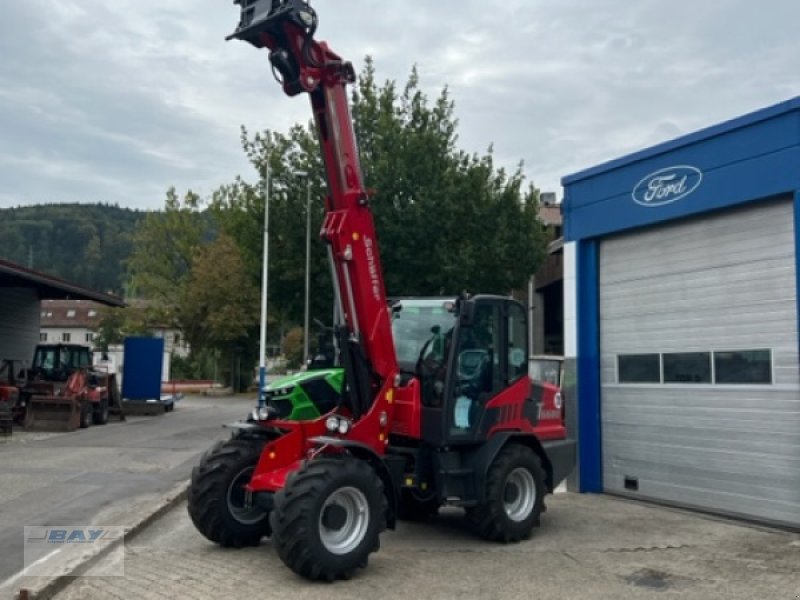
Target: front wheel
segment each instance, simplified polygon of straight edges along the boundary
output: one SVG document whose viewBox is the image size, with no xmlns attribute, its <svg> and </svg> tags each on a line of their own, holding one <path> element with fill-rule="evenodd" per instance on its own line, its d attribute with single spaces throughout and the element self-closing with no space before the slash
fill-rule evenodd
<svg viewBox="0 0 800 600">
<path fill-rule="evenodd" d="M 196 528 L 208 539 L 224 547 L 257 546 L 262 538 L 270 534 L 269 513 L 259 507 L 247 505 L 245 487 L 249 483 L 261 453 L 263 444 L 244 440 L 230 440 L 226 442 L 220 442 L 203 456 L 198 466 L 193 469 L 188 494 L 188 512 Z"/>
<path fill-rule="evenodd" d="M 342 458 L 319 458 L 306 462 L 287 479 L 285 487 L 275 495 L 275 505 L 271 517 L 273 532 L 272 540 L 280 557 L 289 568 L 307 579 L 331 581 L 342 578 L 349 578 L 356 569 L 367 565 L 369 554 L 379 549 L 379 535 L 386 527 L 387 500 L 383 490 L 383 484 L 373 468 L 365 461 L 347 456 Z"/>
<path fill-rule="evenodd" d="M 516 444 L 511 444 L 503 449 L 494 460 L 487 475 L 485 500 L 482 504 L 468 510 L 467 517 L 480 536 L 492 541 L 516 542 L 529 537 L 534 526 L 538 525 L 543 506 L 545 490 L 543 472 L 540 465 L 539 459 L 529 447 Z"/>
</svg>

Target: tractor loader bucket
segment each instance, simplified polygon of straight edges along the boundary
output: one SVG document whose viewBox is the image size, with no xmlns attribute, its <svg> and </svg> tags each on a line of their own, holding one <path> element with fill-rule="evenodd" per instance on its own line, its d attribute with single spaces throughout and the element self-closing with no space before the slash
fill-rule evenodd
<svg viewBox="0 0 800 600">
<path fill-rule="evenodd" d="M 80 426 L 81 407 L 79 398 L 50 395 L 34 395 L 29 398 L 24 427 L 29 430 L 46 431 L 76 431 Z"/>
</svg>

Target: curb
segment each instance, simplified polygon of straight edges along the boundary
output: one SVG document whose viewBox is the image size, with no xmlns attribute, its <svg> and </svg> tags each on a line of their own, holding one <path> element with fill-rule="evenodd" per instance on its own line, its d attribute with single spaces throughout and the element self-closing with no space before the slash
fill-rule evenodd
<svg viewBox="0 0 800 600">
<path fill-rule="evenodd" d="M 15 598 L 19 600 L 48 600 L 68 586 L 85 569 L 93 565 L 118 545 L 114 544 L 108 546 L 89 556 L 71 569 L 69 573 L 54 577 L 37 587 L 21 587 Z M 174 486 L 170 490 L 159 497 L 157 501 L 135 517 L 133 524 L 125 529 L 125 533 L 122 543 L 128 542 L 148 526 L 183 501 L 186 497 L 190 482 L 186 480 Z"/>
</svg>

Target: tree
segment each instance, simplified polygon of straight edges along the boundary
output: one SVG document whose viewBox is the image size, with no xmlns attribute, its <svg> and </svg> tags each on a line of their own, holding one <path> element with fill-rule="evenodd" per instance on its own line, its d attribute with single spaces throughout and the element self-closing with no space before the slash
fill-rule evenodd
<svg viewBox="0 0 800 600">
<path fill-rule="evenodd" d="M 259 311 L 258 290 L 246 272 L 241 254 L 235 242 L 228 235 L 221 235 L 215 241 L 197 247 L 194 253 L 189 277 L 183 292 L 178 310 L 179 321 L 186 340 L 192 348 L 215 350 L 228 350 L 233 346 L 246 343 L 251 329 L 258 324 Z"/>
<path fill-rule="evenodd" d="M 127 263 L 133 295 L 149 299 L 148 310 L 153 325 L 176 326 L 179 316 L 181 299 L 190 274 L 194 252 L 204 239 L 204 221 L 198 210 L 199 196 L 189 191 L 181 201 L 173 187 L 167 193 L 164 212 L 149 213 L 136 230 L 133 237 L 134 249 Z"/>
<path fill-rule="evenodd" d="M 395 82 L 390 81 L 378 88 L 373 63 L 368 59 L 353 96 L 353 116 L 360 147 L 367 186 L 376 189 L 373 206 L 385 269 L 386 286 L 390 295 L 425 295 L 454 294 L 460 291 L 506 293 L 523 284 L 543 260 L 546 236 L 537 218 L 538 191 L 532 186 L 525 187 L 521 164 L 512 175 L 495 168 L 491 147 L 485 156 L 469 155 L 457 149 L 457 121 L 454 116 L 454 104 L 446 87 L 431 106 L 419 86 L 418 74 L 415 68 L 402 92 L 398 95 Z"/>
<path fill-rule="evenodd" d="M 44 204 L 34 206 L 0 209 L 0 257 L 96 290 L 122 295 L 124 278 L 124 262 L 132 251 L 131 235 L 137 225 L 144 217 L 144 212 L 100 204 Z"/>
<path fill-rule="evenodd" d="M 255 170 L 262 177 L 258 183 L 251 184 L 239 177 L 231 184 L 221 187 L 213 196 L 211 211 L 221 230 L 235 239 L 240 248 L 246 269 L 253 281 L 260 287 L 263 253 L 264 195 L 264 177 L 268 160 L 271 172 L 268 335 L 270 345 L 280 345 L 280 325 L 302 322 L 304 306 L 306 212 L 307 185 L 311 184 L 311 311 L 311 315 L 330 321 L 332 298 L 329 269 L 324 246 L 318 235 L 324 214 L 323 202 L 324 184 L 319 147 L 310 129 L 296 126 L 286 135 L 271 132 L 257 133 L 251 137 L 246 129 L 242 129 L 242 146 Z M 301 171 L 307 175 L 297 175 Z"/>
<path fill-rule="evenodd" d="M 286 334 L 282 342 L 282 354 L 286 357 L 288 366 L 291 369 L 299 368 L 303 362 L 303 329 L 300 327 L 292 327 Z"/>
<path fill-rule="evenodd" d="M 123 343 L 125 336 L 146 335 L 150 330 L 149 320 L 145 305 L 141 302 L 135 302 L 135 304 L 120 308 L 114 307 L 99 307 L 99 319 L 97 335 L 94 342 L 96 347 L 108 352 L 109 346 Z"/>
</svg>

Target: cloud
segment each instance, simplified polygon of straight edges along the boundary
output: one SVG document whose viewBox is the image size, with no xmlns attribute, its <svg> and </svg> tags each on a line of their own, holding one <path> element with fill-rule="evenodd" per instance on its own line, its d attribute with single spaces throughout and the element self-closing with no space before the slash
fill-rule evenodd
<svg viewBox="0 0 800 600">
<path fill-rule="evenodd" d="M 483 152 L 492 144 L 499 164 L 513 169 L 522 159 L 527 176 L 542 190 L 559 190 L 560 176 L 799 94 L 800 51 L 794 24 L 800 20 L 800 5 L 792 0 L 772 0 L 767 11 L 762 4 L 738 0 L 722 2 L 589 0 L 507 0 L 503 2 L 404 0 L 316 0 L 321 23 L 318 36 L 360 68 L 367 53 L 374 57 L 379 78 L 403 82 L 416 63 L 424 89 L 433 97 L 448 84 L 460 122 L 460 145 L 469 152 Z M 310 117 L 307 103 L 285 97 L 273 82 L 265 54 L 241 42 L 223 42 L 237 22 L 237 8 L 225 0 L 33 0 L 0 4 L 0 19 L 5 25 L 0 50 L 0 206 L 50 201 L 108 201 L 139 208 L 158 208 L 169 185 L 206 194 L 238 174 L 255 177 L 239 146 L 239 127 L 285 129 Z"/>
</svg>

